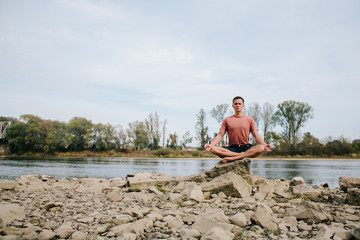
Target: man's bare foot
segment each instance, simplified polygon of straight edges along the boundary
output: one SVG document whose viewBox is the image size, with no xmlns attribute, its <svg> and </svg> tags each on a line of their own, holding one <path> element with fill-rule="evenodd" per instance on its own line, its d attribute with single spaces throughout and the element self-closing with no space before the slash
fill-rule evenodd
<svg viewBox="0 0 360 240">
<path fill-rule="evenodd" d="M 240 158 L 237 156 L 233 157 L 226 157 L 222 159 L 223 164 L 224 163 L 228 163 L 236 160 L 240 160 L 244 158 Z"/>
</svg>

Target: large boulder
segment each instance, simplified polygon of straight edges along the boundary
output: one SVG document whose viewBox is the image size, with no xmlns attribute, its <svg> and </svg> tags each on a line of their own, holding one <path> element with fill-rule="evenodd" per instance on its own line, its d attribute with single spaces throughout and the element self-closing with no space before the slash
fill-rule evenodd
<svg viewBox="0 0 360 240">
<path fill-rule="evenodd" d="M 356 188 L 360 189 L 360 178 L 350 177 L 346 177 L 342 176 L 344 177 L 339 177 L 338 181 L 341 189 L 346 192 L 349 188 Z"/>
<path fill-rule="evenodd" d="M 354 205 L 360 206 L 360 189 L 358 188 L 351 188 L 347 189 L 348 194 L 347 195 L 347 200 L 349 204 Z"/>
<path fill-rule="evenodd" d="M 209 182 L 205 182 L 200 185 L 203 191 L 207 191 L 213 193 L 217 193 L 222 192 L 226 194 L 228 196 L 236 197 L 240 197 L 242 198 L 247 197 L 251 195 L 251 185 L 241 176 L 233 172 L 229 172 L 225 174 L 215 178 Z"/>
<path fill-rule="evenodd" d="M 206 175 L 210 178 L 214 178 L 227 173 L 229 172 L 233 172 L 243 177 L 249 184 L 253 184 L 252 183 L 251 160 L 246 158 L 244 159 L 235 161 L 228 163 L 223 163 L 219 162 L 215 167 L 205 172 Z"/>
</svg>

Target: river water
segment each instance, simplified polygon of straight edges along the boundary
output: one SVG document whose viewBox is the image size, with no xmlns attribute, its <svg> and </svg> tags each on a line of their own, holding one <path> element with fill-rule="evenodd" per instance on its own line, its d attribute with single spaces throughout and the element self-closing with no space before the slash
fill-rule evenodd
<svg viewBox="0 0 360 240">
<path fill-rule="evenodd" d="M 186 176 L 203 173 L 216 165 L 219 160 L 211 159 L 142 159 L 102 158 L 6 158 L 0 160 L 0 179 L 12 180 L 22 175 L 33 174 L 48 175 L 57 178 L 82 178 L 86 177 L 101 178 L 113 178 L 118 177 L 125 178 L 128 174 L 132 174 L 146 172 L 150 173 L 154 171 L 169 175 L 173 175 Z M 328 183 L 331 188 L 338 187 L 338 178 L 341 176 L 360 177 L 360 161 L 340 160 L 264 160 L 258 159 L 252 161 L 252 171 L 254 175 L 258 175 L 270 179 L 276 179 L 283 178 L 290 179 L 297 176 L 303 177 L 307 185 L 318 185 Z"/>
</svg>

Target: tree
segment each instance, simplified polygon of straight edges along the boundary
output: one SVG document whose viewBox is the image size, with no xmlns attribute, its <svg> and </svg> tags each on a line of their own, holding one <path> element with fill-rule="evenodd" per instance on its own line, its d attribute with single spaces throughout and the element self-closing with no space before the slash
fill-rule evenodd
<svg viewBox="0 0 360 240">
<path fill-rule="evenodd" d="M 50 128 L 49 126 L 44 126 L 43 121 L 39 116 L 37 116 L 29 114 L 25 114 L 20 116 L 20 119 L 24 121 L 26 125 L 26 130 L 25 143 L 28 147 L 29 150 L 37 152 L 41 152 L 42 151 L 44 146 L 45 146 L 45 140 L 47 136 L 48 132 Z M 49 124 L 48 122 L 47 125 Z"/>
<path fill-rule="evenodd" d="M 155 114 L 150 113 L 148 119 L 145 119 L 145 123 L 149 136 L 149 140 L 150 144 L 149 145 L 150 149 L 158 149 L 161 136 L 160 131 L 160 127 L 161 123 L 160 123 L 158 114 L 155 111 Z"/>
<path fill-rule="evenodd" d="M 178 143 L 178 137 L 175 131 L 173 134 L 169 134 L 169 147 L 175 149 L 176 149 L 176 148 L 178 144 L 177 141 Z"/>
<path fill-rule="evenodd" d="M 192 143 L 193 139 L 190 133 L 190 131 L 187 131 L 182 137 L 182 139 L 181 144 L 182 148 L 186 148 L 186 146 L 190 143 Z"/>
<path fill-rule="evenodd" d="M 209 139 L 208 132 L 208 128 L 206 124 L 206 113 L 202 107 L 197 115 L 197 120 L 195 128 L 197 134 L 196 139 L 200 141 L 200 149 L 204 149 L 205 145 L 206 144 L 207 144 L 210 138 Z"/>
<path fill-rule="evenodd" d="M 54 153 L 52 152 L 59 151 L 64 151 L 66 148 L 66 133 L 67 131 L 66 124 L 62 122 L 56 121 L 52 121 L 51 124 L 51 128 L 45 139 L 45 144 L 43 148 L 45 152 Z"/>
<path fill-rule="evenodd" d="M 259 104 L 257 103 L 249 103 L 244 110 L 245 114 L 251 117 L 255 120 L 256 125 L 259 127 L 260 122 L 261 118 L 261 108 Z"/>
<path fill-rule="evenodd" d="M 114 127 L 110 124 L 109 123 L 105 125 L 100 123 L 93 126 L 93 146 L 97 151 L 101 151 L 108 150 L 115 148 L 116 136 L 116 132 Z"/>
<path fill-rule="evenodd" d="M 145 149 L 149 144 L 148 132 L 144 123 L 145 122 L 139 121 L 135 121 L 131 123 L 129 123 L 129 127 L 127 131 L 128 133 L 129 138 L 133 145 L 134 150 Z"/>
<path fill-rule="evenodd" d="M 257 103 L 251 103 L 247 105 L 247 107 L 243 110 L 245 110 L 245 114 L 246 114 L 254 119 L 255 123 L 256 123 L 257 127 L 259 127 L 261 116 L 261 108 L 259 104 Z M 253 145 L 257 144 L 255 139 L 251 134 L 250 138 Z"/>
<path fill-rule="evenodd" d="M 213 108 L 210 113 L 212 117 L 216 119 L 216 121 L 220 124 L 222 123 L 228 110 L 229 105 L 227 104 L 220 104 Z M 226 145 L 227 141 L 227 133 L 225 136 L 225 140 L 222 140 L 221 144 L 224 145 Z"/>
<path fill-rule="evenodd" d="M 303 127 L 308 119 L 313 118 L 313 110 L 311 106 L 306 103 L 302 102 L 298 102 L 293 100 L 289 100 L 282 103 L 278 104 L 278 109 L 275 114 L 277 121 L 283 129 L 282 135 L 285 142 L 289 144 L 292 148 L 294 150 L 297 142 L 300 128 Z"/>
<path fill-rule="evenodd" d="M 226 112 L 227 112 L 229 105 L 227 104 L 222 104 L 218 105 L 212 109 L 210 113 L 213 118 L 215 118 L 218 123 L 222 123 L 223 119 L 224 120 Z"/>
<path fill-rule="evenodd" d="M 323 148 L 323 146 L 319 141 L 319 139 L 312 136 L 310 132 L 306 132 L 303 136 L 302 140 L 299 144 L 298 149 L 299 154 L 302 155 L 315 155 L 319 156 L 322 152 Z"/>
<path fill-rule="evenodd" d="M 68 133 L 66 137 L 69 147 L 70 150 L 76 151 L 80 151 L 85 149 L 88 148 L 92 138 L 93 125 L 90 120 L 88 120 L 84 118 L 78 117 L 73 117 L 69 122 L 67 126 L 68 129 Z"/>
<path fill-rule="evenodd" d="M 163 141 L 163 148 L 165 148 L 165 143 L 166 129 L 167 120 L 165 119 L 163 123 L 162 131 Z"/>
<path fill-rule="evenodd" d="M 263 130 L 263 134 L 265 142 L 269 143 L 271 139 L 271 130 L 274 125 L 275 127 L 276 121 L 276 119 L 274 113 L 274 106 L 267 102 L 263 104 L 262 110 L 260 115 L 262 120 Z"/>
<path fill-rule="evenodd" d="M 16 122 L 16 123 L 12 125 L 12 127 L 7 130 L 6 140 L 9 144 L 10 150 L 13 153 L 20 154 L 24 153 L 29 150 L 25 140 L 26 138 L 26 124 L 23 122 Z"/>
<path fill-rule="evenodd" d="M 120 150 L 124 150 L 126 147 L 128 143 L 128 139 L 125 131 L 121 125 L 117 125 L 116 128 L 116 148 Z"/>
</svg>

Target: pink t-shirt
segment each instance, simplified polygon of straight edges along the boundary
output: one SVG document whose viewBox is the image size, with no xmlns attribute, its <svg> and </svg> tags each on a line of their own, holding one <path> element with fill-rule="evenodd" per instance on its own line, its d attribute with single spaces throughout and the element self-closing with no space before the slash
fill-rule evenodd
<svg viewBox="0 0 360 240">
<path fill-rule="evenodd" d="M 252 130 L 257 130 L 257 127 L 254 119 L 248 116 L 244 115 L 240 117 L 236 117 L 235 115 L 229 117 L 225 118 L 221 126 L 221 130 L 226 130 L 224 131 L 228 133 L 229 141 L 229 146 L 234 145 L 244 145 L 249 144 L 249 135 Z"/>
</svg>

